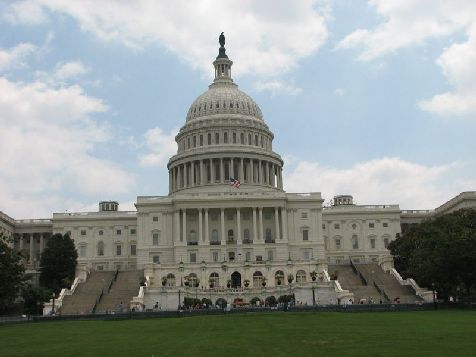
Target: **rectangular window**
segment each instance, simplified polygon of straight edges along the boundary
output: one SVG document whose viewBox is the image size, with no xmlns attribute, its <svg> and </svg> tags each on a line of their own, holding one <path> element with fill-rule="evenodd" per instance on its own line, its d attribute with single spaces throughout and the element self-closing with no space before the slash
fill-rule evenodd
<svg viewBox="0 0 476 357">
<path fill-rule="evenodd" d="M 311 255 L 309 250 L 304 250 L 303 253 L 303 259 L 305 260 L 309 260 L 311 259 Z"/>
<path fill-rule="evenodd" d="M 256 261 L 259 262 L 263 261 L 262 260 L 262 256 L 261 255 L 257 255 L 256 257 Z"/>
<path fill-rule="evenodd" d="M 271 215 L 272 217 L 271 213 L 267 212 L 268 213 L 264 213 L 264 219 L 267 220 L 271 220 Z"/>
<path fill-rule="evenodd" d="M 341 241 L 340 239 L 336 239 L 335 242 L 336 250 L 340 250 L 341 248 Z"/>
<path fill-rule="evenodd" d="M 136 229 L 131 229 L 130 232 L 131 235 L 135 235 L 136 233 Z"/>
<path fill-rule="evenodd" d="M 234 216 L 234 214 L 232 213 L 227 213 L 227 220 L 233 220 Z"/>
<path fill-rule="evenodd" d="M 236 134 L 234 131 L 232 135 L 233 139 L 233 143 L 236 144 Z"/>
<path fill-rule="evenodd" d="M 210 132 L 208 135 L 208 140 L 207 141 L 208 145 L 211 145 L 211 140 L 212 142 L 211 137 L 212 139 Z"/>
<path fill-rule="evenodd" d="M 159 218 L 158 216 L 153 216 L 153 222 L 158 222 Z"/>
<path fill-rule="evenodd" d="M 80 257 L 85 257 L 86 255 L 86 246 L 80 246 Z"/>
<path fill-rule="evenodd" d="M 219 144 L 219 133 L 215 133 L 215 144 Z"/>
<path fill-rule="evenodd" d="M 384 222 L 383 225 L 384 228 L 387 228 L 388 227 L 388 223 L 386 222 Z"/>
<path fill-rule="evenodd" d="M 389 243 L 389 239 L 388 238 L 384 238 L 384 246 L 387 250 Z"/>
<path fill-rule="evenodd" d="M 376 239 L 372 238 L 370 240 L 371 249 L 375 249 L 375 240 Z"/>
<path fill-rule="evenodd" d="M 196 263 L 197 258 L 197 254 L 193 252 L 194 253 L 190 253 L 190 262 L 192 263 Z"/>
<path fill-rule="evenodd" d="M 121 256 L 122 254 L 122 246 L 120 245 L 116 245 L 116 254 L 117 256 Z"/>
<path fill-rule="evenodd" d="M 268 261 L 272 261 L 273 259 L 273 252 L 272 250 L 268 250 L 267 253 L 267 259 Z"/>
<path fill-rule="evenodd" d="M 159 233 L 153 233 L 152 237 L 153 239 L 153 244 L 154 246 L 158 246 L 159 244 Z"/>
<path fill-rule="evenodd" d="M 303 241 L 308 241 L 309 239 L 308 235 L 309 231 L 306 229 L 307 230 L 303 230 L 302 233 Z"/>
<path fill-rule="evenodd" d="M 82 235 L 80 236 L 85 236 L 86 234 L 86 230 L 81 230 L 80 234 Z"/>
<path fill-rule="evenodd" d="M 301 219 L 307 219 L 308 217 L 308 213 L 306 212 L 302 212 L 301 215 Z"/>
<path fill-rule="evenodd" d="M 234 261 L 235 259 L 235 253 L 233 252 L 228 252 L 228 257 L 229 261 Z"/>
<path fill-rule="evenodd" d="M 212 258 L 213 262 L 218 262 L 218 256 L 219 258 L 218 252 L 212 252 Z"/>
<path fill-rule="evenodd" d="M 325 230 L 326 229 L 326 225 L 324 224 L 322 224 L 322 229 Z"/>
<path fill-rule="evenodd" d="M 200 139 L 199 140 L 200 146 L 203 146 L 203 135 L 200 135 Z"/>
<path fill-rule="evenodd" d="M 373 223 L 369 223 L 369 228 L 374 228 L 375 226 L 375 224 Z"/>
<path fill-rule="evenodd" d="M 116 235 L 121 235 L 122 233 L 123 232 L 119 229 L 117 230 L 116 231 Z"/>
<path fill-rule="evenodd" d="M 334 229 L 340 229 L 340 224 L 336 223 L 334 225 Z"/>
<path fill-rule="evenodd" d="M 155 255 L 154 257 L 153 255 L 153 263 L 158 264 L 160 263 L 160 257 L 159 255 Z"/>
<path fill-rule="evenodd" d="M 251 262 L 251 252 L 249 251 L 248 250 L 245 254 L 245 261 L 249 262 L 250 260 Z"/>
<path fill-rule="evenodd" d="M 130 246 L 130 254 L 131 256 L 135 256 L 136 254 L 136 245 L 134 244 Z"/>
</svg>

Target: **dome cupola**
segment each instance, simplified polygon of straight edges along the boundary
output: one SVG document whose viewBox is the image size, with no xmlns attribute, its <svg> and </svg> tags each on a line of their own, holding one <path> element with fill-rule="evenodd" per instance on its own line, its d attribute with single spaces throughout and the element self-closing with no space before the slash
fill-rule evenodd
<svg viewBox="0 0 476 357">
<path fill-rule="evenodd" d="M 225 37 L 223 33 L 219 37 L 220 46 L 218 55 L 213 63 L 215 78 L 209 88 L 194 101 L 187 112 L 186 122 L 175 138 L 179 151 L 168 161 L 170 194 L 181 191 L 216 191 L 229 190 L 229 182 L 240 181 L 240 190 L 272 189 L 282 190 L 281 174 L 283 162 L 280 156 L 272 151 L 273 134 L 264 121 L 261 110 L 252 98 L 238 88 L 231 76 L 232 61 L 227 56 L 225 46 Z"/>
</svg>

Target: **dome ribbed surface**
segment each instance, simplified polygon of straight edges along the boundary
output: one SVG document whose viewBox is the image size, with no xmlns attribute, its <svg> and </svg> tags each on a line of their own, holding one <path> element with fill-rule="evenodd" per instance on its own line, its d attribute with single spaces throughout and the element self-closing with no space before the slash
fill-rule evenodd
<svg viewBox="0 0 476 357">
<path fill-rule="evenodd" d="M 206 92 L 200 95 L 192 104 L 187 114 L 186 121 L 194 120 L 206 116 L 226 114 L 238 114 L 246 116 L 250 116 L 263 121 L 261 109 L 259 107 L 252 98 L 245 93 L 238 89 L 238 86 L 232 83 L 213 83 Z"/>
</svg>

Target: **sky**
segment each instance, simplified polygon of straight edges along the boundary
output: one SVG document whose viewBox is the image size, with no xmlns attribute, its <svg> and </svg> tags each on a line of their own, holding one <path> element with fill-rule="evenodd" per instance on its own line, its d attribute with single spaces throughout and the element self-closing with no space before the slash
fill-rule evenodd
<svg viewBox="0 0 476 357">
<path fill-rule="evenodd" d="M 0 1 L 0 210 L 15 218 L 49 218 L 53 212 L 96 211 L 100 200 L 118 200 L 121 210 L 133 210 L 137 195 L 168 195 L 167 161 L 177 150 L 174 139 L 193 100 L 207 89 L 213 78 L 213 61 L 218 52 L 218 34 L 225 32 L 227 53 L 234 62 L 232 73 L 236 83 L 257 102 L 274 136 L 273 149 L 284 158 L 284 187 L 287 192 L 321 192 L 326 202 L 337 194 L 352 194 L 356 204 L 400 204 L 401 209 L 433 209 L 463 191 L 476 190 L 476 2 L 472 0 L 222 0 L 184 1 L 48 0 Z"/>
</svg>

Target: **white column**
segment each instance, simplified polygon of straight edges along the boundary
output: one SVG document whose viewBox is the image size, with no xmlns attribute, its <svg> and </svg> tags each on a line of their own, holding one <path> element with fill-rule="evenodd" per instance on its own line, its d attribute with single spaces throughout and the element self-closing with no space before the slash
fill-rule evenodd
<svg viewBox="0 0 476 357">
<path fill-rule="evenodd" d="M 169 170 L 169 192 L 172 192 L 173 188 L 172 187 L 172 172 L 173 171 Z"/>
<path fill-rule="evenodd" d="M 253 159 L 250 159 L 250 177 L 249 181 L 252 185 L 254 182 L 254 170 Z"/>
<path fill-rule="evenodd" d="M 173 168 L 171 169 L 172 175 L 172 192 L 176 190 L 176 181 L 175 168 Z"/>
<path fill-rule="evenodd" d="M 47 233 L 41 233 L 40 236 L 40 248 L 39 246 L 40 252 L 40 256 L 43 252 L 44 248 L 44 237 L 45 239 L 44 235 Z"/>
<path fill-rule="evenodd" d="M 19 249 L 21 252 L 24 248 L 24 242 L 23 240 L 24 236 L 23 234 L 19 234 Z"/>
<path fill-rule="evenodd" d="M 260 160 L 258 160 L 258 175 L 257 180 L 258 184 L 262 184 L 262 161 Z"/>
<path fill-rule="evenodd" d="M 209 211 L 207 207 L 205 210 L 205 242 L 208 243 L 209 243 Z"/>
<path fill-rule="evenodd" d="M 287 231 L 288 233 L 287 226 L 287 210 L 284 206 L 281 210 L 281 214 L 282 228 L 283 232 L 282 233 L 282 238 L 283 240 L 287 240 Z"/>
<path fill-rule="evenodd" d="M 220 161 L 220 180 L 219 180 L 222 184 L 224 181 L 224 167 L 223 158 L 221 158 Z"/>
<path fill-rule="evenodd" d="M 265 165 L 265 180 L 266 180 L 265 184 L 268 185 L 269 185 L 269 180 L 270 182 L 269 177 L 270 179 L 269 170 L 269 164 L 266 160 Z"/>
<path fill-rule="evenodd" d="M 180 211 L 178 208 L 175 212 L 175 242 L 177 242 L 177 243 L 181 241 L 180 226 Z"/>
<path fill-rule="evenodd" d="M 230 176 L 231 177 L 236 179 L 234 172 L 234 162 L 233 158 L 230 158 L 229 174 Z"/>
<path fill-rule="evenodd" d="M 252 208 L 253 216 L 253 238 L 255 242 L 258 240 L 257 229 L 257 221 L 256 212 L 256 208 Z"/>
<path fill-rule="evenodd" d="M 225 236 L 225 232 L 224 215 L 224 208 L 221 208 L 221 229 L 220 238 L 221 244 L 224 244 L 225 240 L 224 241 Z"/>
<path fill-rule="evenodd" d="M 277 187 L 275 185 L 275 175 L 276 165 L 274 164 L 272 164 L 272 169 L 271 184 L 273 187 Z"/>
<path fill-rule="evenodd" d="M 241 244 L 242 240 L 241 229 L 241 217 L 240 208 L 237 208 L 237 243 L 240 244 Z"/>
<path fill-rule="evenodd" d="M 30 237 L 29 254 L 30 255 L 29 259 L 29 263 L 32 264 L 34 260 L 34 237 L 33 233 L 29 235 Z"/>
<path fill-rule="evenodd" d="M 215 181 L 215 175 L 216 175 L 215 171 L 215 167 L 213 159 L 210 159 L 210 163 L 211 177 L 211 183 L 214 183 Z"/>
<path fill-rule="evenodd" d="M 200 207 L 198 210 L 199 216 L 198 214 L 199 224 L 199 237 L 198 237 L 200 244 L 203 242 L 203 229 L 202 214 L 202 210 Z"/>
<path fill-rule="evenodd" d="M 264 240 L 263 235 L 263 209 L 261 206 L 259 209 L 259 240 L 262 241 Z"/>
<path fill-rule="evenodd" d="M 203 160 L 200 160 L 200 183 L 198 184 L 203 185 L 205 184 L 204 179 L 204 172 L 203 167 L 204 169 Z"/>
<path fill-rule="evenodd" d="M 240 161 L 240 171 L 239 180 L 242 182 L 244 182 L 244 165 L 243 158 L 241 158 Z"/>
<path fill-rule="evenodd" d="M 190 186 L 194 186 L 195 184 L 195 163 L 193 160 L 190 164 L 191 174 L 191 179 Z"/>
<path fill-rule="evenodd" d="M 279 208 L 277 207 L 275 207 L 275 220 L 276 236 L 276 240 L 282 239 L 281 238 L 280 232 L 279 215 Z"/>
<path fill-rule="evenodd" d="M 182 220 L 183 226 L 183 235 L 182 240 L 186 245 L 187 239 L 187 235 L 186 218 L 186 210 L 185 208 L 182 210 L 183 214 L 183 222 Z"/>
<path fill-rule="evenodd" d="M 278 188 L 282 189 L 283 188 L 282 175 L 282 169 L 283 168 L 279 167 L 279 179 L 280 187 Z"/>
</svg>

